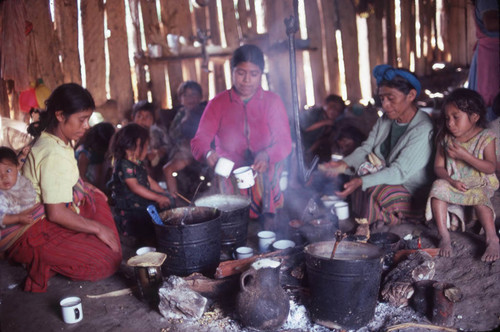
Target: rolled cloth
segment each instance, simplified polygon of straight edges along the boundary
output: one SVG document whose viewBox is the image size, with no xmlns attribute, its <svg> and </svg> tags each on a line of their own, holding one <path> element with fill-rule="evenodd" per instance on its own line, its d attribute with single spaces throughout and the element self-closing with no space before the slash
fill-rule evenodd
<svg viewBox="0 0 500 332">
<path fill-rule="evenodd" d="M 411 73 L 407 71 L 395 68 L 392 67 L 386 64 L 376 66 L 373 70 L 373 75 L 375 78 L 378 85 L 384 80 L 388 80 L 389 81 L 393 80 L 397 76 L 405 78 L 415 89 L 417 93 L 417 97 L 421 91 L 421 85 L 418 79 Z"/>
</svg>

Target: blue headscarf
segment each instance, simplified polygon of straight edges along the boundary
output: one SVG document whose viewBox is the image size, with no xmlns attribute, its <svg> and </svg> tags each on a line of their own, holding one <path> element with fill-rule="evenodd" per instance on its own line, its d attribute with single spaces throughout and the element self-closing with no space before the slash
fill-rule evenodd
<svg viewBox="0 0 500 332">
<path fill-rule="evenodd" d="M 397 75 L 405 79 L 413 86 L 417 93 L 417 98 L 421 91 L 421 85 L 418 79 L 414 75 L 407 71 L 394 68 L 386 64 L 376 66 L 373 70 L 373 76 L 375 77 L 377 84 L 380 84 L 383 80 L 392 81 Z"/>
</svg>

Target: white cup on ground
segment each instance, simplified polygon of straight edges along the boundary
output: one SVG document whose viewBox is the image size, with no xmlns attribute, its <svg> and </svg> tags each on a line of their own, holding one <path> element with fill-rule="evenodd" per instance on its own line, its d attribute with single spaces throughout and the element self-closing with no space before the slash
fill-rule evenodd
<svg viewBox="0 0 500 332">
<path fill-rule="evenodd" d="M 257 174 L 250 166 L 245 166 L 235 169 L 233 172 L 234 176 L 235 176 L 238 188 L 242 189 L 246 189 L 251 187 L 255 184 L 255 180 L 254 180 Z"/>
<path fill-rule="evenodd" d="M 241 246 L 243 247 L 238 247 L 235 251 L 235 255 L 236 259 L 243 259 L 252 257 L 254 253 L 252 248 L 251 247 Z"/>
<path fill-rule="evenodd" d="M 75 296 L 70 297 L 66 297 L 60 301 L 61 310 L 63 319 L 65 323 L 71 324 L 79 322 L 83 319 L 82 303 L 80 298 Z"/>
<path fill-rule="evenodd" d="M 229 177 L 234 166 L 234 162 L 229 159 L 222 157 L 220 157 L 217 162 L 214 169 L 215 173 L 226 178 L 228 178 Z"/>
<path fill-rule="evenodd" d="M 257 234 L 259 241 L 259 251 L 262 252 L 267 252 L 269 251 L 272 244 L 276 239 L 276 235 L 274 232 L 270 231 L 261 231 Z"/>
<path fill-rule="evenodd" d="M 341 201 L 343 202 L 338 202 L 334 204 L 335 213 L 337 216 L 339 220 L 349 219 L 349 206 L 347 202 L 345 202 Z"/>
<path fill-rule="evenodd" d="M 136 255 L 140 256 L 141 255 L 145 254 L 149 252 L 156 252 L 156 248 L 155 247 L 151 247 L 145 246 L 147 247 L 142 247 L 136 250 Z"/>
<path fill-rule="evenodd" d="M 281 250 L 295 247 L 295 242 L 290 240 L 284 239 L 282 240 L 275 241 L 272 245 L 273 249 L 274 250 Z"/>
</svg>

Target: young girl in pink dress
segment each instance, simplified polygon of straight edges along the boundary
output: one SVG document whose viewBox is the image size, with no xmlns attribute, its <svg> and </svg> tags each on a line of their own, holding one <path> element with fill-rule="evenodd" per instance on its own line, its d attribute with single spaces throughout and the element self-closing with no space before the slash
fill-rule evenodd
<svg viewBox="0 0 500 332">
<path fill-rule="evenodd" d="M 450 257 L 452 253 L 452 245 L 448 229 L 465 228 L 462 207 L 467 206 L 472 206 L 477 217 L 485 230 L 486 238 L 486 250 L 481 259 L 485 261 L 494 261 L 500 258 L 499 240 L 496 234 L 494 222 L 495 218 L 494 210 L 490 199 L 499 186 L 498 180 L 495 174 L 496 162 L 495 144 L 498 144 L 495 134 L 486 128 L 486 111 L 483 99 L 478 93 L 472 90 L 460 88 L 452 92 L 444 102 L 436 138 L 437 146 L 434 169 L 438 178 L 433 184 L 427 204 L 426 219 L 436 221 L 440 238 L 440 256 Z"/>
</svg>

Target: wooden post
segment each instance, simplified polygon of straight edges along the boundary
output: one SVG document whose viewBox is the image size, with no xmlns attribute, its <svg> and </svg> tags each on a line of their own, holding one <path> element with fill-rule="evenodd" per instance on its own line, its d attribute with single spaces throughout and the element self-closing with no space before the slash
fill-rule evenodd
<svg viewBox="0 0 500 332">
<path fill-rule="evenodd" d="M 214 45 L 221 45 L 221 32 L 219 28 L 219 18 L 217 10 L 217 1 L 211 1 L 208 6 L 209 16 L 209 22 L 210 28 L 211 40 Z M 222 64 L 213 60 L 211 60 L 214 66 L 213 73 L 215 80 L 215 93 L 217 94 L 225 90 L 226 88 L 224 80 L 224 68 Z"/>
<path fill-rule="evenodd" d="M 466 66 L 468 62 L 467 54 L 468 56 L 466 39 L 467 37 L 467 0 L 457 0 L 452 2 L 446 2 L 447 12 L 447 22 L 445 50 L 446 50 L 446 58 L 450 58 L 452 66 Z"/>
<path fill-rule="evenodd" d="M 78 45 L 78 15 L 77 0 L 55 0 L 55 13 L 56 31 L 61 43 L 62 63 L 62 71 L 64 79 L 64 82 L 72 82 L 82 84 L 80 59 Z"/>
<path fill-rule="evenodd" d="M 341 95 L 340 80 L 339 65 L 338 52 L 336 40 L 336 28 L 337 17 L 335 9 L 335 1 L 329 0 L 320 0 L 322 9 L 323 26 L 324 36 L 323 63 L 325 67 L 325 71 L 328 75 L 324 78 L 329 81 L 329 87 L 327 94 L 334 94 Z"/>
<path fill-rule="evenodd" d="M 284 103 L 288 113 L 289 118 L 292 119 L 292 100 L 290 84 L 290 66 L 288 48 L 279 48 L 273 49 L 271 44 L 271 47 L 266 54 L 268 58 L 268 62 L 267 66 L 269 75 L 270 90 L 280 95 Z M 287 40 L 286 29 L 284 22 L 285 18 L 293 15 L 293 5 L 291 0 L 285 0 L 281 1 L 265 1 L 266 19 L 266 24 L 269 35 L 270 42 L 283 42 Z"/>
<path fill-rule="evenodd" d="M 49 1 L 26 0 L 27 20 L 33 23 L 34 28 L 31 33 L 34 44 L 34 58 L 29 59 L 30 63 L 38 64 L 27 69 L 33 77 L 33 79 L 42 78 L 46 86 L 52 90 L 64 82 L 60 63 L 59 62 L 59 42 L 54 32 L 54 27 L 51 19 L 49 5 Z"/>
<path fill-rule="evenodd" d="M 112 32 L 108 40 L 108 44 L 110 69 L 109 82 L 111 99 L 117 100 L 119 116 L 121 119 L 125 119 L 125 113 L 131 109 L 134 100 L 132 87 L 130 65 L 128 55 L 128 45 L 125 18 L 125 6 L 123 1 L 106 1 L 107 27 Z"/>
<path fill-rule="evenodd" d="M 400 48 L 401 52 L 400 56 L 401 60 L 401 64 L 403 68 L 409 69 L 410 63 L 411 52 L 414 51 L 414 46 L 412 49 L 412 43 L 415 39 L 414 26 L 415 28 L 414 13 L 414 3 L 410 1 L 401 1 L 401 27 Z"/>
<path fill-rule="evenodd" d="M 197 79 L 202 88 L 203 94 L 203 99 L 208 101 L 209 93 L 209 74 L 207 70 L 201 70 L 202 60 L 196 59 L 194 63 L 196 67 L 197 75 L 198 73 Z M 207 31 L 207 24 L 206 20 L 208 8 L 206 7 L 202 7 L 200 8 L 195 8 L 194 13 L 195 21 L 195 25 L 196 29 Z"/>
<path fill-rule="evenodd" d="M 223 22 L 225 37 L 228 47 L 232 47 L 237 48 L 240 43 L 240 39 L 238 33 L 237 23 L 236 18 L 234 4 L 233 0 L 222 0 L 221 5 L 222 3 Z"/>
<path fill-rule="evenodd" d="M 96 105 L 101 105 L 107 100 L 106 93 L 106 68 L 104 46 L 104 10 L 102 0 L 88 0 L 81 2 L 81 10 L 83 31 L 84 47 L 84 54 L 86 74 L 86 87 L 91 93 L 95 101 Z"/>
<path fill-rule="evenodd" d="M 143 57 L 144 53 L 141 47 L 141 43 L 142 39 L 140 31 L 139 8 L 140 5 L 143 12 L 145 10 L 139 0 L 129 0 L 130 9 L 130 13 L 132 22 L 133 29 L 132 34 L 133 35 L 132 42 L 133 44 L 128 46 L 132 48 L 134 53 L 138 56 Z M 137 93 L 136 98 L 139 100 L 143 100 L 147 99 L 147 90 L 144 65 L 136 61 L 134 66 L 136 78 L 136 85 Z"/>
<path fill-rule="evenodd" d="M 162 1 L 161 4 L 161 16 L 162 22 L 165 28 L 165 33 L 181 36 L 189 40 L 193 34 L 191 20 L 191 15 L 189 9 L 189 0 L 177 0 L 172 2 Z M 167 62 L 168 77 L 173 106 L 180 104 L 176 92 L 178 87 L 183 81 L 182 64 L 181 59 Z"/>
<path fill-rule="evenodd" d="M 466 65 L 469 66 L 474 52 L 474 48 L 476 44 L 476 32 L 475 19 L 474 15 L 475 9 L 472 3 L 467 2 L 466 8 L 467 12 L 466 17 L 466 26 L 465 24 L 466 33 L 465 37 L 466 39 L 466 54 L 467 52 L 466 58 L 467 60 Z"/>
<path fill-rule="evenodd" d="M 338 10 L 340 17 L 340 24 L 342 36 L 342 45 L 344 57 L 344 65 L 345 69 L 347 93 L 348 99 L 355 103 L 361 99 L 361 90 L 359 76 L 359 55 L 357 41 L 358 35 L 357 37 L 356 14 L 355 9 L 351 2 L 345 3 L 343 6 L 339 0 L 337 3 L 339 6 Z"/>
<path fill-rule="evenodd" d="M 322 25 L 317 23 L 322 22 L 318 5 L 318 1 L 308 1 L 305 7 L 306 18 L 306 22 L 300 22 L 300 24 L 306 24 L 308 35 L 312 47 L 317 48 L 317 50 L 309 51 L 310 64 L 312 75 L 314 93 L 316 104 L 320 104 L 326 95 L 324 80 L 324 76 L 325 70 L 323 66 L 322 56 L 323 50 Z M 304 105 L 306 101 L 305 97 L 302 103 L 298 105 Z"/>
<path fill-rule="evenodd" d="M 7 83 L 4 79 L 0 79 L 0 116 L 10 118 L 10 110 L 8 97 L 7 88 Z"/>
<path fill-rule="evenodd" d="M 384 58 L 384 52 L 383 48 L 384 44 L 382 23 L 383 13 L 384 15 L 382 0 L 378 0 L 375 4 L 375 13 L 369 16 L 367 20 L 368 33 L 369 51 L 369 55 L 370 65 L 371 71 L 377 65 L 385 63 Z M 370 75 L 372 90 L 376 89 L 376 81 L 372 74 Z"/>
<path fill-rule="evenodd" d="M 386 63 L 392 66 L 395 66 L 397 57 L 396 46 L 395 33 L 394 10 L 395 10 L 393 1 L 385 1 L 385 6 L 386 28 L 386 34 L 387 56 Z"/>
<path fill-rule="evenodd" d="M 145 0 L 141 0 L 141 5 L 143 21 L 145 33 L 146 45 L 151 44 L 156 44 L 160 40 L 165 42 L 162 46 L 166 45 L 166 38 L 162 33 L 159 24 L 155 2 Z M 153 62 L 149 62 L 148 67 L 150 78 L 150 82 L 149 87 L 151 91 L 153 102 L 157 107 L 163 108 L 167 108 L 166 79 L 165 68 L 164 64 Z M 164 53 L 166 51 L 166 47 L 162 47 Z M 141 47 L 139 43 L 138 47 Z"/>
</svg>

